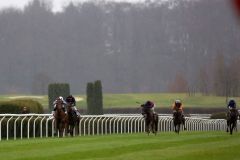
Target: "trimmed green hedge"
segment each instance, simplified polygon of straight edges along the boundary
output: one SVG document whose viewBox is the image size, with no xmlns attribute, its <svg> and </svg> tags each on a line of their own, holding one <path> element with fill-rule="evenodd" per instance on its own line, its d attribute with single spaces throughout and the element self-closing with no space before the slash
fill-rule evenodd
<svg viewBox="0 0 240 160">
<path fill-rule="evenodd" d="M 226 112 L 217 112 L 219 113 L 215 113 L 211 114 L 210 118 L 213 119 L 226 119 Z"/>
<path fill-rule="evenodd" d="M 87 113 L 91 115 L 102 115 L 103 113 L 103 100 L 102 89 L 102 85 L 100 80 L 96 80 L 98 81 L 92 82 L 87 83 L 87 87 L 86 91 L 87 97 Z"/>
<path fill-rule="evenodd" d="M 48 94 L 49 106 L 49 110 L 52 110 L 53 108 L 53 103 L 56 99 L 57 97 L 62 96 L 65 100 L 66 98 L 66 97 L 70 95 L 70 85 L 67 83 L 51 83 L 53 84 L 49 84 L 48 89 Z"/>
<path fill-rule="evenodd" d="M 23 108 L 25 107 L 27 108 L 27 112 L 30 113 L 42 113 L 44 112 L 43 107 L 39 102 L 29 99 L 22 99 L 20 100 L 15 100 L 3 102 L 0 102 L 0 113 L 3 114 L 5 113 L 16 114 L 22 113 Z"/>
</svg>

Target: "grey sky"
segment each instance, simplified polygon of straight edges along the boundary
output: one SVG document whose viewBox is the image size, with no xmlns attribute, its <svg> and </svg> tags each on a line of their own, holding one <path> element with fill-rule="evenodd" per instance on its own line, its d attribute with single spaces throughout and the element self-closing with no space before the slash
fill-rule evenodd
<svg viewBox="0 0 240 160">
<path fill-rule="evenodd" d="M 0 3 L 0 9 L 11 7 L 16 7 L 21 9 L 22 8 L 28 3 L 30 3 L 28 2 L 33 0 L 1 0 Z M 70 2 L 80 2 L 89 1 L 87 0 L 44 0 L 47 1 L 51 1 L 51 2 L 53 5 L 53 9 L 54 11 L 58 11 L 61 10 L 62 6 L 64 6 L 68 4 Z M 119 1 L 136 2 L 142 2 L 146 0 L 111 0 L 109 1 L 114 1 L 119 2 Z M 95 1 L 97 0 L 93 0 Z"/>
</svg>

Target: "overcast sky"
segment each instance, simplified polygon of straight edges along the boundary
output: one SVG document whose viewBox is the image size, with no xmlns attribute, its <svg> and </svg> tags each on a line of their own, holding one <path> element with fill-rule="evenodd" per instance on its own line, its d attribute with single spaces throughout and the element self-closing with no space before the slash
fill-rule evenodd
<svg viewBox="0 0 240 160">
<path fill-rule="evenodd" d="M 0 9 L 5 8 L 12 7 L 23 8 L 29 1 L 33 1 L 31 0 L 0 0 Z M 56 11 L 60 10 L 62 7 L 63 6 L 67 5 L 70 2 L 78 2 L 89 1 L 87 0 L 44 0 L 47 1 L 51 1 L 53 5 L 53 10 Z M 116 2 L 120 1 L 135 2 L 142 2 L 146 0 L 108 0 L 111 1 L 118 1 Z"/>
</svg>

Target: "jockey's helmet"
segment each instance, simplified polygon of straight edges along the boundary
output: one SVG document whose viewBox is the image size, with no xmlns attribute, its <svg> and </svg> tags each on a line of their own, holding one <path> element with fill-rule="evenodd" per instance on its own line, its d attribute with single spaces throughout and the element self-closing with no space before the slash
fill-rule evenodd
<svg viewBox="0 0 240 160">
<path fill-rule="evenodd" d="M 175 99 L 175 104 L 180 104 L 181 102 L 178 98 L 176 101 Z"/>
<path fill-rule="evenodd" d="M 63 101 L 63 97 L 61 96 L 59 96 L 59 99 Z"/>
</svg>

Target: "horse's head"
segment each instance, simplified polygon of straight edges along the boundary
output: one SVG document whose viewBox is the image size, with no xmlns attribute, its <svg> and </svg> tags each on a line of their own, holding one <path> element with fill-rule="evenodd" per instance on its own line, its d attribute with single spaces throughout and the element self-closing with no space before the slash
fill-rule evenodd
<svg viewBox="0 0 240 160">
<path fill-rule="evenodd" d="M 177 124 L 178 121 L 180 123 L 182 119 L 182 112 L 180 110 L 176 110 L 176 112 L 174 112 L 173 117 L 174 115 L 174 120 Z"/>
<path fill-rule="evenodd" d="M 69 113 L 72 109 L 73 104 L 72 103 L 68 103 L 67 106 L 67 110 Z"/>
<path fill-rule="evenodd" d="M 61 99 L 57 99 L 56 104 L 56 109 L 58 110 L 62 110 L 62 107 L 63 103 Z"/>
</svg>

